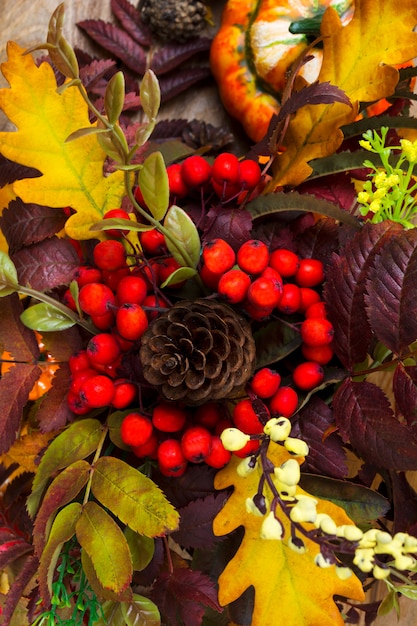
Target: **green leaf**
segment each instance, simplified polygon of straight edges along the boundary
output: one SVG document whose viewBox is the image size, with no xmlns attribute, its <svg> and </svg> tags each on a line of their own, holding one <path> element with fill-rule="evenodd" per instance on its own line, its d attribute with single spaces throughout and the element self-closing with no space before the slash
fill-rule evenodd
<svg viewBox="0 0 417 626">
<path fill-rule="evenodd" d="M 54 473 L 58 470 L 66 467 L 77 461 L 87 457 L 96 450 L 102 436 L 103 430 L 103 426 L 98 420 L 91 418 L 87 418 L 73 423 L 50 443 L 45 453 L 42 458 L 34 478 L 32 487 L 32 491 L 27 500 L 27 507 L 29 514 L 33 517 L 37 511 L 41 497 L 46 485 Z"/>
<path fill-rule="evenodd" d="M 115 124 L 118 120 L 123 110 L 125 94 L 125 81 L 123 72 L 119 71 L 111 78 L 107 85 L 104 98 L 104 108 L 108 119 L 111 124 Z"/>
<path fill-rule="evenodd" d="M 133 569 L 136 571 L 140 571 L 146 568 L 154 556 L 155 545 L 154 539 L 141 535 L 130 528 L 126 526 L 124 533 L 130 549 L 132 560 Z"/>
<path fill-rule="evenodd" d="M 104 231 L 113 229 L 130 230 L 128 231 L 142 232 L 147 231 L 153 229 L 153 226 L 134 222 L 128 219 L 118 218 L 110 218 L 98 221 L 91 226 L 89 230 L 92 231 Z"/>
<path fill-rule="evenodd" d="M 134 594 L 132 603 L 121 603 L 121 609 L 125 622 L 126 626 L 159 626 L 161 622 L 160 615 L 158 608 L 150 599 L 140 595 Z"/>
<path fill-rule="evenodd" d="M 313 212 L 329 217 L 352 226 L 357 229 L 360 229 L 360 223 L 358 219 L 346 211 L 331 202 L 306 194 L 301 194 L 297 192 L 289 193 L 272 193 L 260 196 L 248 203 L 247 207 L 253 219 L 288 211 Z"/>
<path fill-rule="evenodd" d="M 388 500 L 384 497 L 371 489 L 360 485 L 345 481 L 318 475 L 302 474 L 300 482 L 300 486 L 309 493 L 322 499 L 330 501 L 344 509 L 349 517 L 358 525 L 368 523 L 373 520 L 384 517 L 390 507 Z"/>
<path fill-rule="evenodd" d="M 169 189 L 168 176 L 163 158 L 161 152 L 155 152 L 147 157 L 139 174 L 138 182 L 146 204 L 153 217 L 157 220 L 162 220 L 165 215 L 169 205 Z"/>
<path fill-rule="evenodd" d="M 417 586 L 412 584 L 410 580 L 410 585 L 399 585 L 395 587 L 395 591 L 410 599 L 415 600 L 417 600 Z"/>
<path fill-rule="evenodd" d="M 17 272 L 15 266 L 9 256 L 4 252 L 0 250 L 0 297 L 7 296 L 17 291 L 18 283 L 18 279 Z"/>
<path fill-rule="evenodd" d="M 118 448 L 126 451 L 130 451 L 131 447 L 126 445 L 122 440 L 120 432 L 120 428 L 123 420 L 126 415 L 131 412 L 129 409 L 124 411 L 116 411 L 112 412 L 108 418 L 106 423 L 109 429 L 109 437 L 112 443 L 118 447 Z"/>
<path fill-rule="evenodd" d="M 65 6 L 62 2 L 52 14 L 49 24 L 47 39 L 49 54 L 53 63 L 65 77 L 74 78 L 79 76 L 78 62 L 74 51 L 69 44 L 63 37 L 63 29 L 65 10 Z"/>
<path fill-rule="evenodd" d="M 395 608 L 398 620 L 400 616 L 400 608 L 396 591 L 392 588 L 382 601 L 378 608 L 377 614 L 381 616 L 389 614 Z"/>
<path fill-rule="evenodd" d="M 95 126 L 91 126 L 89 127 L 81 128 L 71 133 L 65 140 L 65 142 L 75 141 L 76 139 L 90 135 L 97 135 L 112 132 L 107 128 L 102 128 Z"/>
<path fill-rule="evenodd" d="M 148 537 L 161 536 L 178 528 L 179 516 L 177 512 L 154 482 L 140 472 L 123 461 L 113 457 L 101 457 L 95 465 L 91 483 L 91 490 L 96 499 L 133 530 Z"/>
<path fill-rule="evenodd" d="M 168 237 L 165 238 L 167 247 L 176 260 L 183 266 L 190 266 L 196 268 L 200 259 L 201 246 L 200 239 L 197 229 L 194 223 L 185 211 L 176 205 L 172 205 L 167 212 L 164 222 L 164 226 L 174 239 L 176 244 Z M 189 263 L 184 255 L 184 250 L 191 262 Z"/>
<path fill-rule="evenodd" d="M 59 310 L 52 305 L 42 302 L 27 308 L 21 315 L 21 321 L 29 328 L 41 332 L 49 332 L 65 330 L 75 325 L 75 321 L 65 315 Z"/>
<path fill-rule="evenodd" d="M 187 280 L 193 277 L 199 273 L 195 269 L 187 267 L 181 267 L 176 270 L 170 274 L 168 278 L 160 285 L 161 289 L 169 285 L 175 285 L 179 283 Z"/>
<path fill-rule="evenodd" d="M 257 369 L 274 363 L 286 357 L 298 348 L 302 344 L 300 333 L 289 325 L 285 324 L 279 321 L 273 321 L 267 324 L 258 331 L 254 333 L 257 351 L 256 364 Z"/>
<path fill-rule="evenodd" d="M 75 532 L 76 524 L 82 512 L 82 506 L 79 502 L 74 502 L 59 511 L 52 525 L 48 541 L 40 559 L 40 564 L 38 572 L 39 585 L 42 598 L 48 604 L 49 595 L 51 594 L 51 588 L 55 567 L 64 543 L 68 541 L 74 536 Z"/>
<path fill-rule="evenodd" d="M 92 560 L 83 548 L 81 551 L 81 561 L 84 572 L 92 589 L 97 596 L 103 599 L 113 601 L 118 603 L 122 600 L 128 601 L 132 599 L 132 591 L 130 586 L 123 592 L 118 594 L 111 590 L 105 589 L 98 579 Z"/>
<path fill-rule="evenodd" d="M 79 460 L 69 466 L 56 476 L 48 488 L 35 520 L 33 537 L 34 537 L 35 554 L 39 556 L 42 552 L 57 510 L 64 506 L 76 498 L 82 488 L 86 485 L 91 467 L 90 464 L 83 460 Z"/>
<path fill-rule="evenodd" d="M 75 528 L 77 539 L 81 546 L 86 552 L 91 560 L 99 582 L 104 588 L 121 595 L 129 587 L 132 577 L 132 564 L 128 544 L 120 528 L 110 515 L 100 506 L 96 502 L 90 501 L 84 505 L 82 512 L 77 521 Z"/>
<path fill-rule="evenodd" d="M 148 119 L 152 122 L 156 119 L 160 107 L 161 97 L 159 83 L 155 74 L 152 70 L 148 69 L 144 75 L 140 85 L 140 96 L 141 106 Z"/>
</svg>

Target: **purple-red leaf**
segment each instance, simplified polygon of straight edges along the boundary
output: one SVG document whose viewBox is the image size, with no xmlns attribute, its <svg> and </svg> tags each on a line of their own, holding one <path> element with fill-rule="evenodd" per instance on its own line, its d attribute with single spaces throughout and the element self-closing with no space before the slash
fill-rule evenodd
<svg viewBox="0 0 417 626">
<path fill-rule="evenodd" d="M 166 44 L 154 53 L 149 67 L 159 76 L 168 72 L 176 68 L 184 62 L 198 53 L 210 50 L 211 39 L 205 37 L 201 37 L 186 43 L 180 44 Z"/>
<path fill-rule="evenodd" d="M 13 614 L 19 602 L 30 582 L 36 574 L 39 563 L 37 558 L 33 555 L 30 555 L 25 561 L 7 593 L 2 613 L 2 626 L 10 626 Z"/>
<path fill-rule="evenodd" d="M 140 14 L 137 8 L 126 0 L 111 0 L 111 10 L 128 34 L 141 45 L 148 47 L 152 44 L 152 38 L 151 33 L 147 26 L 141 21 Z"/>
<path fill-rule="evenodd" d="M 200 626 L 207 607 L 219 612 L 223 611 L 218 602 L 215 586 L 208 576 L 198 571 L 193 571 L 187 568 L 180 568 L 163 574 L 155 581 L 152 593 L 152 599 L 156 604 L 170 626 Z"/>
<path fill-rule="evenodd" d="M 334 327 L 334 348 L 336 354 L 347 369 L 353 368 L 355 364 L 364 360 L 367 354 L 372 337 L 372 331 L 368 321 L 365 306 L 365 281 L 375 256 L 388 240 L 401 230 L 400 226 L 385 222 L 378 224 L 367 224 L 349 240 L 339 256 L 335 256 L 332 264 L 327 270 L 324 294 L 329 317 Z"/>
<path fill-rule="evenodd" d="M 417 229 L 401 230 L 396 236 L 391 238 L 375 257 L 374 265 L 370 270 L 366 282 L 366 289 L 365 300 L 369 322 L 373 331 L 379 340 L 393 352 L 398 355 L 404 355 L 408 350 L 409 345 L 417 339 L 417 322 L 416 309 L 417 287 Z"/>
<path fill-rule="evenodd" d="M 107 83 L 103 78 L 113 74 L 116 69 L 116 61 L 111 59 L 94 59 L 88 64 L 80 66 L 80 77 L 83 84 L 87 91 L 96 93 L 97 85 L 100 85 L 99 92 L 104 94 L 105 87 Z M 104 84 L 100 84 L 102 80 Z"/>
<path fill-rule="evenodd" d="M 249 212 L 243 209 L 230 209 L 224 208 L 220 209 L 212 208 L 208 211 L 203 227 L 203 240 L 207 241 L 219 237 L 224 238 L 236 251 L 242 243 L 251 237 L 251 232 L 252 220 Z"/>
<path fill-rule="evenodd" d="M 399 363 L 396 368 L 393 378 L 393 391 L 396 403 L 396 410 L 402 415 L 406 421 L 407 425 L 417 433 L 417 390 L 415 374 L 416 367 L 406 367 L 403 363 Z"/>
<path fill-rule="evenodd" d="M 307 180 L 296 189 L 303 194 L 311 194 L 318 198 L 326 200 L 349 212 L 356 202 L 357 196 L 354 184 L 352 183 L 351 176 L 344 172 L 333 175 L 322 176 L 318 179 Z"/>
<path fill-rule="evenodd" d="M 370 382 L 356 382 L 346 379 L 335 393 L 333 403 L 335 422 L 344 441 L 350 443 L 358 454 L 368 462 L 378 467 L 402 471 L 417 469 L 417 438 L 410 429 L 395 418 L 388 399 L 380 387 Z"/>
<path fill-rule="evenodd" d="M 0 154 L 0 188 L 8 184 L 21 179 L 38 177 L 42 174 L 37 170 L 11 161 Z"/>
<path fill-rule="evenodd" d="M 67 396 L 69 390 L 70 380 L 70 373 L 68 363 L 63 363 L 55 373 L 52 382 L 52 386 L 48 393 L 43 396 L 36 414 L 36 418 L 39 425 L 40 431 L 45 433 L 56 431 L 64 427 L 68 423 L 73 421 L 74 416 L 68 407 Z"/>
<path fill-rule="evenodd" d="M 142 46 L 133 39 L 123 30 L 112 24 L 99 20 L 89 19 L 77 23 L 77 25 L 89 35 L 94 41 L 119 59 L 130 69 L 137 74 L 142 75 L 146 69 L 146 54 Z"/>
<path fill-rule="evenodd" d="M 29 286 L 39 291 L 48 291 L 65 284 L 69 284 L 73 280 L 80 263 L 78 256 L 74 248 L 68 240 L 55 237 L 23 248 L 14 254 L 10 255 L 16 267 L 20 283 Z"/>
<path fill-rule="evenodd" d="M 0 330 L 1 344 L 3 349 L 11 353 L 12 357 L 15 361 L 30 363 L 34 362 L 39 358 L 40 350 L 34 333 L 25 326 L 24 326 L 19 317 L 23 311 L 22 303 L 17 294 L 14 294 L 0 299 Z"/>
<path fill-rule="evenodd" d="M 209 79 L 212 75 L 209 67 L 195 67 L 182 70 L 178 69 L 168 74 L 162 76 L 159 80 L 161 95 L 161 101 L 166 102 L 180 94 L 192 86 L 201 81 Z"/>
<path fill-rule="evenodd" d="M 328 82 L 315 82 L 305 87 L 298 91 L 293 92 L 289 99 L 285 101 L 280 110 L 278 116 L 278 121 L 282 121 L 285 117 L 294 113 L 299 109 L 307 105 L 328 104 L 335 102 L 339 102 L 347 105 L 352 106 L 350 101 L 345 92 Z"/>
<path fill-rule="evenodd" d="M 303 466 L 303 471 L 319 474 L 336 478 L 345 478 L 347 474 L 346 452 L 343 447 L 342 442 L 337 433 L 333 433 L 327 436 L 326 432 L 332 425 L 334 420 L 332 411 L 326 403 L 316 396 L 313 396 L 307 404 L 298 414 L 293 431 L 295 436 L 299 436 L 306 441 L 309 447 L 309 453 Z"/>
<path fill-rule="evenodd" d="M 213 534 L 212 523 L 214 518 L 223 506 L 226 499 L 226 494 L 222 493 L 210 495 L 203 499 L 194 500 L 183 507 L 179 509 L 180 519 L 180 523 L 179 530 L 172 534 L 174 540 L 186 549 L 193 548 L 209 549 L 220 539 Z"/>
<path fill-rule="evenodd" d="M 52 237 L 64 227 L 67 217 L 63 211 L 59 209 L 55 209 L 35 204 L 27 204 L 18 198 L 15 200 L 11 201 L 8 208 L 4 210 L 0 222 L 2 230 L 8 242 L 10 253 L 14 253 L 24 247 L 44 240 Z"/>
</svg>

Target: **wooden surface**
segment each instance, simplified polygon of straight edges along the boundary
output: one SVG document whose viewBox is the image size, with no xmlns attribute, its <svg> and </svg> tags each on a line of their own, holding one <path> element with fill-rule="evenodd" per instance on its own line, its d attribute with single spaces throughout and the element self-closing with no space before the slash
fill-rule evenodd
<svg viewBox="0 0 417 626">
<path fill-rule="evenodd" d="M 28 47 L 46 40 L 49 18 L 60 1 L 54 0 L 0 0 L 0 22 L 1 26 L 0 47 L 0 63 L 6 59 L 6 43 L 10 40 L 17 42 L 20 46 Z M 169 118 L 182 117 L 190 119 L 195 118 L 216 124 L 221 124 L 225 116 L 223 111 L 215 87 L 197 87 L 195 92 L 184 98 L 182 95 L 178 101 L 166 106 L 161 112 L 161 118 Z M 91 45 L 85 36 L 75 25 L 77 21 L 92 18 L 111 19 L 110 0 L 66 0 L 65 5 L 65 35 L 72 45 L 97 53 L 98 49 Z M 401 618 L 398 622 L 394 613 L 377 619 L 374 626 L 417 626 L 417 603 L 401 599 Z M 2 113 L 0 113 L 0 131 L 10 127 Z M 0 87 L 4 87 L 8 84 L 0 76 Z M 368 600 L 376 600 L 376 595 L 372 594 Z M 222 2 L 214 2 L 218 10 Z M 384 585 L 380 590 L 385 593 Z"/>
</svg>

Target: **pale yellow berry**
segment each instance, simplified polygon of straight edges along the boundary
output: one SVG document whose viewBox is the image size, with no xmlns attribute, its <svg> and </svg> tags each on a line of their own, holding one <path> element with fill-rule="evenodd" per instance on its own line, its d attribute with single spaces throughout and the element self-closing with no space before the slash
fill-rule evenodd
<svg viewBox="0 0 417 626">
<path fill-rule="evenodd" d="M 307 550 L 307 549 L 303 541 L 297 537 L 295 538 L 291 537 L 288 541 L 287 545 L 295 552 L 299 554 L 304 554 Z"/>
<path fill-rule="evenodd" d="M 288 501 L 295 501 L 294 495 L 295 497 L 297 490 L 297 485 L 288 485 L 274 478 L 273 482 L 275 486 L 279 493 L 281 499 Z"/>
<path fill-rule="evenodd" d="M 297 502 L 291 509 L 290 513 L 290 517 L 293 522 L 303 523 L 307 522 L 314 523 L 317 515 L 316 507 L 319 501 L 309 496 L 304 495 L 300 495 Z"/>
<path fill-rule="evenodd" d="M 274 473 L 277 479 L 281 482 L 289 486 L 298 485 L 300 478 L 300 466 L 298 462 L 294 459 L 289 459 L 280 466 L 274 469 Z"/>
<path fill-rule="evenodd" d="M 261 539 L 272 540 L 281 540 L 284 535 L 284 528 L 281 522 L 277 519 L 272 511 L 270 511 L 263 521 L 261 528 L 260 535 Z"/>
<path fill-rule="evenodd" d="M 372 528 L 367 531 L 363 534 L 362 538 L 359 542 L 360 547 L 363 548 L 371 548 L 375 546 L 376 544 L 376 535 L 378 531 L 379 533 L 378 529 Z"/>
<path fill-rule="evenodd" d="M 297 438 L 289 437 L 284 441 L 284 446 L 289 453 L 294 456 L 303 457 L 307 456 L 309 452 L 309 448 L 306 442 Z"/>
<path fill-rule="evenodd" d="M 247 443 L 250 439 L 250 436 L 244 433 L 236 428 L 225 428 L 220 436 L 222 443 L 225 449 L 233 452 L 242 449 Z"/>
<path fill-rule="evenodd" d="M 264 513 L 261 512 L 256 505 L 253 499 L 253 498 L 248 497 L 245 502 L 246 510 L 248 513 L 263 517 Z"/>
<path fill-rule="evenodd" d="M 374 551 L 369 548 L 360 548 L 355 551 L 355 555 L 353 560 L 353 564 L 366 573 L 370 572 L 373 568 L 374 564 Z"/>
<path fill-rule="evenodd" d="M 382 567 L 376 564 L 375 564 L 373 568 L 372 573 L 373 577 L 378 580 L 382 580 L 386 578 L 390 575 L 390 569 L 387 567 Z"/>
<path fill-rule="evenodd" d="M 363 531 L 356 526 L 352 524 L 345 525 L 339 526 L 336 533 L 338 537 L 342 537 L 349 541 L 354 542 L 358 542 L 362 539 L 363 535 Z"/>
<path fill-rule="evenodd" d="M 379 544 L 387 544 L 391 543 L 393 539 L 390 533 L 389 533 L 385 531 L 378 531 L 376 534 L 376 542 Z"/>
<path fill-rule="evenodd" d="M 353 571 L 349 568 L 350 567 L 337 565 L 335 569 L 335 572 L 337 576 L 340 580 L 345 580 L 349 579 L 352 575 Z"/>
<path fill-rule="evenodd" d="M 254 467 L 251 462 L 251 457 L 246 457 L 239 463 L 236 469 L 238 474 L 240 477 L 244 478 L 250 474 L 256 469 L 256 464 Z"/>
<path fill-rule="evenodd" d="M 269 436 L 272 441 L 277 442 L 281 442 L 286 440 L 289 435 L 291 431 L 291 423 L 289 419 L 284 417 L 278 417 L 276 418 L 272 418 L 265 424 L 264 429 L 264 433 Z"/>
<path fill-rule="evenodd" d="M 325 534 L 332 535 L 336 535 L 337 531 L 337 526 L 333 519 L 327 514 L 323 513 L 318 513 L 316 519 L 314 523 L 316 528 L 320 528 Z"/>
<path fill-rule="evenodd" d="M 316 556 L 315 555 L 314 561 L 316 565 L 322 568 L 326 568 L 330 567 L 335 563 L 330 560 L 326 559 L 320 551 Z"/>
<path fill-rule="evenodd" d="M 402 571 L 406 570 L 410 570 L 414 568 L 416 564 L 416 560 L 412 557 L 409 555 L 402 554 L 398 554 L 395 559 L 394 564 L 395 568 L 398 570 Z"/>
</svg>

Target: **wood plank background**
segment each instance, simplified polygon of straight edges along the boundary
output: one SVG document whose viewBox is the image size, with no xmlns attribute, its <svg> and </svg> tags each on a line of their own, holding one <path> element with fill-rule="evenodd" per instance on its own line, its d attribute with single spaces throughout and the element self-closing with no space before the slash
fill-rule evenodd
<svg viewBox="0 0 417 626">
<path fill-rule="evenodd" d="M 12 40 L 24 47 L 29 47 L 45 40 L 50 16 L 59 3 L 57 0 L 0 0 L 0 22 L 1 26 L 0 49 L 0 62 L 6 61 L 6 41 Z M 223 110 L 214 85 L 196 87 L 194 92 L 185 98 L 182 96 L 161 110 L 160 119 L 172 119 L 181 117 L 189 119 L 197 118 L 220 126 L 227 117 Z M 79 21 L 91 18 L 111 20 L 110 0 L 67 0 L 65 4 L 65 35 L 72 45 L 100 54 L 100 50 L 90 43 L 81 31 L 74 25 Z M 377 619 L 374 626 L 417 626 L 417 603 L 401 598 L 401 617 L 398 623 L 394 613 Z M 216 16 L 220 11 L 224 0 L 215 0 L 211 3 Z M 0 130 L 11 129 L 10 125 L 0 111 Z M 385 594 L 385 584 L 368 596 L 370 601 L 376 599 L 379 593 Z M 7 83 L 0 76 L 0 87 L 7 87 Z"/>
</svg>

